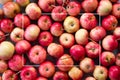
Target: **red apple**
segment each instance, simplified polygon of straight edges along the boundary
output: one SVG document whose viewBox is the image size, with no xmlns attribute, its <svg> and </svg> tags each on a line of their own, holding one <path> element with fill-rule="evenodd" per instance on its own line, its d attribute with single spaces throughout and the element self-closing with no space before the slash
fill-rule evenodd
<svg viewBox="0 0 120 80">
<path fill-rule="evenodd" d="M 63 25 L 62 24 L 58 22 L 54 22 L 50 28 L 50 30 L 51 34 L 57 37 L 61 35 L 62 34 L 64 30 L 63 29 Z"/>
<path fill-rule="evenodd" d="M 56 58 L 57 58 L 61 57 L 64 53 L 64 49 L 62 45 L 56 43 L 52 43 L 48 45 L 50 46 L 47 47 L 47 50 L 48 54 Z"/>
<path fill-rule="evenodd" d="M 20 76 L 21 80 L 35 80 L 37 77 L 37 72 L 35 68 L 31 66 L 25 66 L 21 71 Z"/>
<path fill-rule="evenodd" d="M 39 77 L 35 80 L 48 80 L 48 79 L 43 77 Z"/>
<path fill-rule="evenodd" d="M 31 45 L 28 41 L 24 40 L 20 40 L 22 41 L 17 42 L 15 46 L 16 53 L 22 55 L 20 54 L 25 54 L 26 53 L 30 50 L 31 46 Z"/>
<path fill-rule="evenodd" d="M 0 30 L 0 43 L 4 41 L 6 38 L 6 36 L 4 32 Z"/>
<path fill-rule="evenodd" d="M 0 24 L 0 27 L 2 31 L 6 33 L 10 33 L 13 29 L 14 27 L 12 20 L 8 19 L 3 19 Z"/>
<path fill-rule="evenodd" d="M 89 77 L 91 76 L 87 77 L 86 76 L 85 80 L 97 80 L 93 77 Z"/>
<path fill-rule="evenodd" d="M 112 13 L 116 18 L 120 19 L 120 3 L 117 3 L 113 5 Z"/>
<path fill-rule="evenodd" d="M 75 1 L 72 1 L 68 3 L 66 7 L 66 9 L 69 15 L 73 16 L 77 16 L 80 12 L 81 11 L 81 7 L 80 3 Z"/>
<path fill-rule="evenodd" d="M 6 61 L 2 60 L 0 60 L 0 73 L 1 73 L 5 72 L 8 68 L 8 65 Z"/>
<path fill-rule="evenodd" d="M 99 57 L 99 53 L 100 55 L 102 50 L 101 47 L 101 45 L 95 42 L 90 42 L 86 44 L 85 47 L 87 56 L 91 58 L 95 58 Z"/>
<path fill-rule="evenodd" d="M 1 20 L 4 16 L 4 14 L 3 9 L 0 9 L 0 18 Z"/>
<path fill-rule="evenodd" d="M 29 52 L 28 56 L 30 61 L 35 64 L 39 64 L 43 62 L 46 58 L 47 54 L 46 55 L 46 51 L 42 46 L 36 45 L 32 47 Z"/>
<path fill-rule="evenodd" d="M 44 31 L 40 33 L 39 38 L 39 44 L 41 44 L 43 46 L 47 46 L 53 42 L 53 37 L 50 32 L 46 31 Z"/>
<path fill-rule="evenodd" d="M 98 26 L 94 28 L 90 31 L 90 38 L 95 41 L 99 41 L 105 37 L 106 35 L 106 31 L 103 27 L 99 26 Z"/>
<path fill-rule="evenodd" d="M 84 0 L 82 3 L 82 8 L 85 10 L 83 11 L 90 13 L 88 12 L 92 12 L 95 11 L 98 6 L 98 0 Z"/>
<path fill-rule="evenodd" d="M 113 32 L 113 35 L 117 38 L 115 39 L 120 40 L 120 26 L 118 27 L 116 27 Z"/>
<path fill-rule="evenodd" d="M 31 20 L 36 20 L 41 16 L 42 12 L 38 5 L 37 4 L 32 2 L 33 3 L 28 4 L 25 9 L 26 14 L 28 15 Z"/>
<path fill-rule="evenodd" d="M 109 31 L 110 30 L 114 30 L 116 27 L 118 23 L 117 19 L 115 19 L 117 18 L 112 15 L 107 15 L 109 16 L 104 17 L 102 21 L 102 26 L 104 29 Z"/>
<path fill-rule="evenodd" d="M 66 17 L 63 23 L 64 28 L 66 32 L 70 33 L 74 33 L 75 32 L 80 28 L 80 24 L 78 18 L 71 16 L 67 16 L 69 17 Z"/>
<path fill-rule="evenodd" d="M 22 7 L 24 7 L 30 3 L 30 0 L 16 0 L 16 4 L 17 3 Z"/>
<path fill-rule="evenodd" d="M 85 56 L 85 52 L 86 54 L 84 47 L 80 45 L 76 44 L 77 45 L 73 45 L 70 49 L 70 52 L 71 58 L 72 56 L 75 61 L 79 61 L 83 59 Z"/>
<path fill-rule="evenodd" d="M 116 61 L 115 62 L 117 66 L 120 66 L 120 54 L 119 52 L 116 56 Z"/>
<path fill-rule="evenodd" d="M 52 20 L 51 20 L 50 16 L 44 15 L 42 16 L 38 19 L 38 27 L 39 25 L 40 29 L 45 30 L 49 30 L 52 24 Z"/>
<path fill-rule="evenodd" d="M 114 50 L 118 47 L 118 43 L 115 37 L 116 36 L 111 35 L 107 35 L 102 41 L 102 47 L 106 50 L 113 51 Z"/>
<path fill-rule="evenodd" d="M 97 20 L 93 13 L 86 13 L 82 14 L 80 18 L 80 22 L 81 26 L 85 29 L 90 30 L 97 26 Z"/>
<path fill-rule="evenodd" d="M 56 1 L 58 4 L 63 6 L 68 4 L 70 0 L 56 0 Z"/>
<path fill-rule="evenodd" d="M 52 76 L 53 76 L 53 75 L 55 72 L 55 67 L 53 63 L 49 61 L 47 61 L 43 62 L 42 64 L 40 64 L 39 68 L 39 72 L 41 76 L 48 78 Z"/>
<path fill-rule="evenodd" d="M 73 66 L 74 62 L 70 55 L 66 54 L 63 55 L 58 59 L 57 64 L 58 69 L 62 71 L 69 71 Z"/>
<path fill-rule="evenodd" d="M 20 8 L 18 4 L 15 2 L 8 2 L 4 4 L 3 7 L 4 15 L 9 18 L 14 18 L 16 14 L 18 14 L 20 12 Z M 3 1 L 4 1 L 5 0 L 3 0 Z"/>
<path fill-rule="evenodd" d="M 66 18 L 67 14 L 67 12 L 65 8 L 61 6 L 55 6 L 57 7 L 53 8 L 51 15 L 52 19 L 55 21 L 62 21 Z"/>
</svg>

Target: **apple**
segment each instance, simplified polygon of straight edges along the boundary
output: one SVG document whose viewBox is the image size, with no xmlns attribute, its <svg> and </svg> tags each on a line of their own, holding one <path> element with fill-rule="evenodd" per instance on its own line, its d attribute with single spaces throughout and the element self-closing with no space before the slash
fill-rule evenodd
<svg viewBox="0 0 120 80">
<path fill-rule="evenodd" d="M 87 77 L 86 76 L 85 80 L 97 80 L 93 77 L 89 77 L 91 76 Z"/>
<path fill-rule="evenodd" d="M 31 44 L 26 40 L 22 40 L 18 42 L 15 44 L 15 47 L 16 53 L 21 55 L 26 53 L 30 50 L 31 46 Z"/>
<path fill-rule="evenodd" d="M 2 75 L 2 80 L 18 80 L 18 75 L 16 75 L 16 73 L 11 70 L 6 70 Z"/>
<path fill-rule="evenodd" d="M 96 80 L 106 80 L 108 75 L 108 71 L 106 67 L 97 65 L 94 70 L 93 75 L 94 76 Z"/>
<path fill-rule="evenodd" d="M 38 26 L 39 26 L 41 30 L 49 30 L 52 24 L 52 20 L 51 20 L 50 16 L 46 15 L 41 16 L 38 20 Z"/>
<path fill-rule="evenodd" d="M 107 35 L 102 41 L 102 47 L 106 50 L 112 51 L 116 49 L 118 47 L 118 43 L 114 35 Z"/>
<path fill-rule="evenodd" d="M 12 2 L 14 0 L 0 0 L 0 4 L 4 5 L 4 4 L 8 2 Z"/>
<path fill-rule="evenodd" d="M 26 6 L 25 11 L 27 15 L 28 15 L 31 20 L 36 20 L 41 16 L 42 12 L 38 5 L 37 4 L 32 2 L 33 3 L 30 3 Z"/>
<path fill-rule="evenodd" d="M 69 77 L 73 80 L 81 80 L 83 76 L 83 74 L 82 70 L 81 70 L 78 68 L 74 66 L 74 67 L 71 68 L 68 73 Z"/>
<path fill-rule="evenodd" d="M 53 77 L 53 80 L 68 80 L 68 76 L 67 73 L 60 71 L 56 71 Z"/>
<path fill-rule="evenodd" d="M 120 53 L 117 53 L 116 57 L 116 61 L 115 62 L 117 66 L 120 66 Z"/>
<path fill-rule="evenodd" d="M 70 16 L 76 16 L 80 13 L 81 9 L 81 7 L 80 3 L 75 1 L 72 1 L 68 3 L 66 7 L 66 10 Z"/>
<path fill-rule="evenodd" d="M 30 0 L 16 0 L 16 4 L 17 3 L 22 7 L 23 7 L 27 6 L 30 2 Z"/>
<path fill-rule="evenodd" d="M 43 47 L 39 45 L 36 45 L 32 47 L 29 52 L 28 55 L 30 61 L 35 64 L 39 64 L 43 62 L 44 60 L 45 62 L 46 56 L 47 56 L 46 51 Z"/>
<path fill-rule="evenodd" d="M 113 32 L 113 35 L 117 38 L 115 39 L 120 40 L 120 26 L 119 26 L 115 28 Z"/>
<path fill-rule="evenodd" d="M 71 58 L 72 56 L 75 61 L 79 61 L 83 59 L 85 56 L 86 52 L 84 47 L 80 45 L 76 44 L 77 45 L 73 45 L 70 49 L 69 51 L 71 56 Z"/>
<path fill-rule="evenodd" d="M 120 67 L 118 66 L 114 66 L 116 65 L 112 66 L 109 68 L 109 78 L 112 80 L 120 80 Z"/>
<path fill-rule="evenodd" d="M 24 30 L 20 28 L 17 27 L 13 29 L 10 35 L 10 39 L 14 42 L 18 42 L 24 39 Z"/>
<path fill-rule="evenodd" d="M 63 30 L 63 25 L 62 24 L 58 22 L 55 22 L 51 25 L 50 30 L 50 31 L 52 35 L 57 37 L 63 34 L 64 28 Z"/>
<path fill-rule="evenodd" d="M 112 3 L 108 0 L 101 0 L 99 3 L 99 5 L 97 9 L 97 13 L 101 16 L 104 16 L 109 15 L 112 10 Z"/>
<path fill-rule="evenodd" d="M 44 31 L 40 33 L 39 38 L 39 44 L 41 44 L 43 46 L 47 46 L 53 42 L 53 37 L 51 33 L 47 31 Z"/>
<path fill-rule="evenodd" d="M 116 18 L 120 19 L 120 3 L 117 3 L 113 5 L 112 13 Z"/>
<path fill-rule="evenodd" d="M 8 2 L 4 4 L 3 7 L 4 15 L 9 18 L 14 18 L 16 14 L 18 14 L 20 12 L 20 8 L 18 4 L 15 2 Z"/>
<path fill-rule="evenodd" d="M 35 68 L 31 66 L 24 66 L 22 70 L 21 71 L 20 76 L 21 80 L 35 80 L 37 77 L 37 72 Z"/>
<path fill-rule="evenodd" d="M 38 3 L 39 7 L 43 10 L 41 11 L 47 12 L 51 12 L 54 7 L 55 3 L 55 0 L 39 0 Z"/>
<path fill-rule="evenodd" d="M 2 19 L 1 24 L 0 22 L 0 27 L 3 32 L 5 33 L 9 33 L 13 30 L 14 26 L 12 20 L 10 19 Z"/>
<path fill-rule="evenodd" d="M 59 70 L 67 72 L 68 71 L 73 67 L 74 61 L 73 60 L 69 54 L 65 54 L 63 55 L 59 58 L 57 62 L 57 66 Z"/>
<path fill-rule="evenodd" d="M 67 16 L 64 21 L 63 24 L 65 31 L 69 33 L 73 33 L 77 31 L 80 27 L 80 24 L 78 18 L 71 16 Z"/>
<path fill-rule="evenodd" d="M 80 22 L 81 26 L 85 29 L 90 30 L 97 26 L 97 20 L 93 13 L 83 13 L 80 18 Z"/>
<path fill-rule="evenodd" d="M 39 77 L 35 80 L 48 80 L 48 79 L 43 77 Z"/>
<path fill-rule="evenodd" d="M 68 4 L 70 1 L 71 0 L 56 0 L 56 1 L 58 4 L 63 6 Z"/>
<path fill-rule="evenodd" d="M 0 30 L 0 43 L 4 41 L 6 38 L 6 36 L 4 32 Z"/>
<path fill-rule="evenodd" d="M 105 37 L 106 35 L 107 34 L 105 29 L 101 26 L 98 26 L 94 28 L 90 31 L 90 38 L 95 41 L 99 41 Z"/>
<path fill-rule="evenodd" d="M 0 8 L 0 19 L 2 19 L 4 15 L 3 9 Z"/>
<path fill-rule="evenodd" d="M 16 15 L 14 19 L 14 23 L 17 27 L 24 28 L 28 27 L 30 25 L 30 21 L 29 17 L 23 14 L 20 14 L 20 13 Z"/>
<path fill-rule="evenodd" d="M 88 42 L 88 31 L 85 29 L 78 29 L 80 30 L 76 31 L 75 36 L 76 43 L 82 45 L 86 45 Z"/>
<path fill-rule="evenodd" d="M 110 30 L 114 30 L 117 26 L 118 22 L 115 16 L 111 15 L 109 15 L 105 17 L 102 19 L 102 26 L 104 29 L 109 31 Z"/>
<path fill-rule="evenodd" d="M 57 7 L 53 8 L 51 15 L 52 19 L 55 21 L 62 21 L 66 18 L 67 14 L 67 12 L 65 8 L 61 6 L 55 6 Z"/>
<path fill-rule="evenodd" d="M 0 60 L 0 73 L 1 73 L 5 72 L 8 68 L 8 65 L 6 61 L 2 60 Z"/>
<path fill-rule="evenodd" d="M 73 35 L 69 33 L 64 33 L 59 37 L 59 41 L 61 45 L 65 48 L 69 48 L 74 45 L 75 40 Z"/>
<path fill-rule="evenodd" d="M 0 59 L 2 60 L 6 60 L 10 59 L 13 55 L 15 51 L 15 47 L 14 46 L 11 42 L 7 41 L 4 41 L 0 43 Z"/>
<path fill-rule="evenodd" d="M 94 61 L 90 58 L 88 57 L 86 57 L 82 60 L 81 61 L 79 65 L 80 68 L 83 72 L 88 73 L 89 73 L 94 71 L 95 65 Z"/>
<path fill-rule="evenodd" d="M 55 67 L 53 63 L 49 61 L 44 61 L 46 62 L 41 63 L 39 67 L 39 72 L 41 76 L 48 78 L 54 75 L 55 71 Z"/>
<path fill-rule="evenodd" d="M 95 58 L 99 57 L 99 53 L 100 55 L 102 50 L 101 47 L 101 45 L 95 42 L 88 42 L 85 46 L 85 48 L 87 56 L 91 58 Z"/>
<path fill-rule="evenodd" d="M 82 7 L 85 12 L 88 12 L 86 13 L 92 12 L 96 10 L 98 6 L 98 0 L 84 0 L 82 3 Z"/>
<path fill-rule="evenodd" d="M 61 57 L 64 53 L 64 49 L 63 46 L 57 43 L 53 43 L 49 44 L 49 46 L 47 47 L 47 51 L 49 55 L 54 57 L 57 58 Z"/>
<path fill-rule="evenodd" d="M 24 36 L 26 40 L 30 41 L 34 41 L 38 38 L 40 31 L 40 29 L 38 25 L 34 24 L 30 24 L 25 30 Z"/>
</svg>

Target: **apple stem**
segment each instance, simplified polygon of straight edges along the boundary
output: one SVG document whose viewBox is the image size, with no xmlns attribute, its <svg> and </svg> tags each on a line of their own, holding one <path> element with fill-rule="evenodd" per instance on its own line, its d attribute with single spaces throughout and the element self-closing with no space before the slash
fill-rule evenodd
<svg viewBox="0 0 120 80">
<path fill-rule="evenodd" d="M 54 5 L 50 5 L 55 8 L 57 6 Z"/>
<path fill-rule="evenodd" d="M 90 38 L 88 38 L 89 40 L 95 43 L 98 43 Z"/>
</svg>

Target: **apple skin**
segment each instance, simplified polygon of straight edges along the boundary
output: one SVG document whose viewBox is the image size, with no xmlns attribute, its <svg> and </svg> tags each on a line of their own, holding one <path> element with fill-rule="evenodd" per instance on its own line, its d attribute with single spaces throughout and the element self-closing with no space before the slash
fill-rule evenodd
<svg viewBox="0 0 120 80">
<path fill-rule="evenodd" d="M 47 47 L 47 50 L 48 54 L 56 58 L 57 58 L 61 57 L 64 53 L 64 49 L 62 45 L 56 43 L 52 43 L 48 45 L 50 46 Z"/>
<path fill-rule="evenodd" d="M 87 57 L 82 60 L 81 61 L 79 65 L 80 68 L 83 72 L 88 73 L 93 72 L 95 67 L 95 65 L 94 61 L 90 58 Z"/>
<path fill-rule="evenodd" d="M 83 76 L 83 74 L 82 70 L 81 70 L 78 68 L 74 66 L 74 67 L 71 68 L 68 73 L 69 77 L 73 80 L 81 80 Z"/>
<path fill-rule="evenodd" d="M 50 31 L 52 35 L 58 37 L 64 32 L 63 25 L 62 24 L 58 22 L 54 22 L 50 28 Z"/>
<path fill-rule="evenodd" d="M 30 49 L 31 48 L 31 44 L 27 41 L 26 40 L 22 40 L 18 42 L 17 42 L 15 46 L 16 53 L 20 55 L 27 53 Z"/>
<path fill-rule="evenodd" d="M 101 40 L 102 39 L 106 36 L 106 31 L 102 26 L 98 26 L 94 28 L 90 31 L 90 38 L 95 41 L 96 41 L 96 42 Z"/>
<path fill-rule="evenodd" d="M 45 15 L 41 16 L 38 20 L 38 26 L 39 26 L 41 30 L 49 30 L 52 24 L 52 20 L 51 20 L 50 16 Z"/>
<path fill-rule="evenodd" d="M 118 47 L 118 43 L 114 35 L 107 35 L 102 41 L 102 47 L 106 50 L 112 51 L 116 49 Z"/>
<path fill-rule="evenodd" d="M 4 15 L 3 9 L 0 8 L 0 19 L 2 19 Z"/>
<path fill-rule="evenodd" d="M 14 0 L 0 0 L 0 4 L 4 5 L 4 4 L 8 2 L 12 2 Z"/>
<path fill-rule="evenodd" d="M 15 42 L 15 43 L 20 41 L 24 39 L 24 30 L 20 28 L 17 27 L 13 29 L 10 35 L 10 39 L 14 42 Z"/>
<path fill-rule="evenodd" d="M 59 5 L 63 6 L 67 5 L 70 1 L 71 0 L 56 0 L 56 1 Z"/>
<path fill-rule="evenodd" d="M 49 46 L 49 43 L 50 45 L 53 41 L 53 37 L 51 33 L 47 31 L 44 31 L 40 33 L 39 38 L 39 44 L 43 46 Z"/>
<path fill-rule="evenodd" d="M 24 36 L 26 40 L 30 41 L 34 41 L 38 38 L 40 31 L 40 29 L 38 25 L 34 24 L 30 24 L 25 30 Z"/>
<path fill-rule="evenodd" d="M 109 14 L 112 10 L 112 3 L 108 0 L 101 0 L 99 3 L 99 5 L 97 9 L 97 13 L 101 16 L 104 16 L 109 15 Z"/>
<path fill-rule="evenodd" d="M 35 80 L 48 80 L 48 79 L 43 77 L 39 77 Z"/>
<path fill-rule="evenodd" d="M 94 70 L 93 73 L 94 78 L 96 78 L 96 80 L 106 80 L 108 75 L 108 71 L 106 67 L 97 65 Z"/>
<path fill-rule="evenodd" d="M 59 37 L 59 41 L 61 45 L 65 48 L 69 48 L 74 45 L 75 40 L 73 35 L 69 33 L 64 33 Z"/>
<path fill-rule="evenodd" d="M 4 15 L 9 18 L 14 18 L 16 14 L 18 14 L 20 11 L 20 9 L 19 5 L 15 2 L 7 2 L 7 3 L 3 5 L 3 7 Z"/>
<path fill-rule="evenodd" d="M 39 0 L 38 3 L 39 7 L 45 12 L 51 12 L 54 7 L 55 3 L 55 0 Z"/>
<path fill-rule="evenodd" d="M 66 7 L 66 10 L 70 16 L 76 16 L 80 13 L 81 9 L 81 7 L 80 3 L 75 1 L 72 1 L 68 3 Z"/>
<path fill-rule="evenodd" d="M 86 76 L 85 80 L 97 80 L 93 77 L 89 77 L 91 76 L 87 77 Z"/>
<path fill-rule="evenodd" d="M 88 42 L 85 46 L 85 48 L 87 56 L 91 58 L 95 58 L 99 57 L 99 53 L 100 55 L 102 50 L 101 47 L 101 45 L 95 42 Z"/>
<path fill-rule="evenodd" d="M 2 19 L 1 24 L 0 22 L 0 27 L 3 32 L 5 33 L 9 33 L 13 30 L 14 26 L 12 20 L 8 19 Z"/>
<path fill-rule="evenodd" d="M 70 70 L 73 66 L 74 62 L 70 55 L 66 54 L 62 55 L 58 60 L 57 63 L 56 63 L 59 70 L 66 72 Z"/>
<path fill-rule="evenodd" d="M 16 4 L 17 3 L 22 7 L 23 7 L 27 6 L 30 2 L 30 0 L 16 0 Z"/>
<path fill-rule="evenodd" d="M 115 62 L 117 66 L 120 66 L 120 54 L 119 52 L 116 56 L 116 61 Z"/>
<path fill-rule="evenodd" d="M 102 21 L 102 27 L 106 30 L 111 31 L 109 30 L 113 30 L 117 27 L 118 21 L 116 17 L 112 15 L 107 15 L 109 16 L 104 17 Z"/>
<path fill-rule="evenodd" d="M 28 15 L 31 20 L 36 20 L 41 16 L 42 12 L 38 5 L 35 3 L 30 3 L 26 6 L 25 11 L 27 15 Z M 32 13 L 32 14 L 31 15 L 31 13 Z"/>
<path fill-rule="evenodd" d="M 6 38 L 5 33 L 4 32 L 0 30 L 0 43 L 4 41 Z"/>
<path fill-rule="evenodd" d="M 120 67 L 118 66 L 114 66 L 116 65 L 112 66 L 109 68 L 109 78 L 112 80 L 120 80 Z"/>
<path fill-rule="evenodd" d="M 117 38 L 115 39 L 120 40 L 120 26 L 119 26 L 115 28 L 113 32 L 113 35 Z"/>
<path fill-rule="evenodd" d="M 23 69 L 21 71 L 20 76 L 21 80 L 35 80 L 37 77 L 37 72 L 35 68 L 31 66 L 27 66 L 23 67 Z"/>
<path fill-rule="evenodd" d="M 63 24 L 65 31 L 69 33 L 73 33 L 77 31 L 80 27 L 80 25 L 79 20 L 75 17 L 71 16 L 67 16 L 64 21 Z"/>
<path fill-rule="evenodd" d="M 53 63 L 49 61 L 44 61 L 46 62 L 41 63 L 38 70 L 41 76 L 48 78 L 54 75 L 55 71 L 55 67 Z"/>
<path fill-rule="evenodd" d="M 85 12 L 88 12 L 86 13 L 92 12 L 96 10 L 98 6 L 98 0 L 84 0 L 82 3 L 82 7 Z"/>
<path fill-rule="evenodd" d="M 75 34 L 75 39 L 77 43 L 78 44 L 82 45 L 86 45 L 88 42 L 88 31 L 85 29 L 79 29 Z"/>
<path fill-rule="evenodd" d="M 14 46 L 11 42 L 7 41 L 4 41 L 0 43 L 0 59 L 2 60 L 6 60 L 10 59 L 13 55 L 15 51 L 15 47 Z"/>
<path fill-rule="evenodd" d="M 118 19 L 120 19 L 120 3 L 116 3 L 115 5 L 114 3 L 112 10 L 112 14 Z"/>
<path fill-rule="evenodd" d="M 55 21 L 62 21 L 66 18 L 67 14 L 67 12 L 65 8 L 61 6 L 55 6 L 57 7 L 53 8 L 51 15 L 52 19 Z"/>
<path fill-rule="evenodd" d="M 30 25 L 30 21 L 29 17 L 23 14 L 20 14 L 20 13 L 16 15 L 14 19 L 14 23 L 17 27 L 24 28 L 28 27 Z"/>
<path fill-rule="evenodd" d="M 93 13 L 86 13 L 82 14 L 80 18 L 80 22 L 81 26 L 85 29 L 90 30 L 97 26 L 97 20 Z"/>
<path fill-rule="evenodd" d="M 39 64 L 43 62 L 46 58 L 47 54 L 46 55 L 46 51 L 42 46 L 38 45 L 36 45 L 32 47 L 29 52 L 28 56 L 30 61 L 35 64 Z"/>
<path fill-rule="evenodd" d="M 70 48 L 70 50 L 69 51 L 71 56 L 72 56 L 75 61 L 78 61 L 82 60 L 85 56 L 86 52 L 84 47 L 80 45 L 76 45 L 78 44 L 74 45 Z"/>
<path fill-rule="evenodd" d="M 53 77 L 53 80 L 60 80 L 60 79 L 64 80 L 68 80 L 68 76 L 67 73 L 61 71 L 57 71 L 57 73 L 56 71 Z"/>
<path fill-rule="evenodd" d="M 2 75 L 2 80 L 18 80 L 18 75 L 17 77 L 16 73 L 11 70 L 6 70 Z"/>
<path fill-rule="evenodd" d="M 8 65 L 6 61 L 2 60 L 0 60 L 0 73 L 1 73 L 5 72 L 8 68 Z"/>
</svg>

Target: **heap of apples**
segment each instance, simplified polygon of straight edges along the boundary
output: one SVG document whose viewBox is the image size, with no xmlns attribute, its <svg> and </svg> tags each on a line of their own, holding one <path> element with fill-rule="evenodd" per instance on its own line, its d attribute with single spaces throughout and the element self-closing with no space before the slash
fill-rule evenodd
<svg viewBox="0 0 120 80">
<path fill-rule="evenodd" d="M 3 6 L 0 10 L 0 73 L 1 75 L 0 80 L 110 80 L 120 80 L 120 45 L 119 47 L 120 41 L 120 23 L 119 25 L 120 19 L 120 5 L 119 0 L 38 0 L 34 1 L 26 0 L 0 0 L 0 2 Z"/>
</svg>

